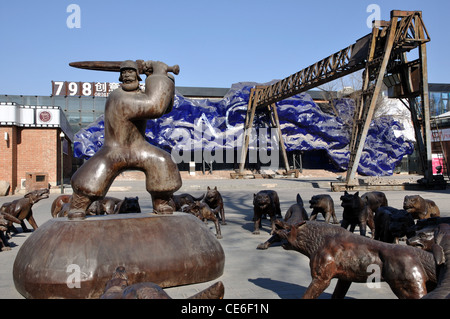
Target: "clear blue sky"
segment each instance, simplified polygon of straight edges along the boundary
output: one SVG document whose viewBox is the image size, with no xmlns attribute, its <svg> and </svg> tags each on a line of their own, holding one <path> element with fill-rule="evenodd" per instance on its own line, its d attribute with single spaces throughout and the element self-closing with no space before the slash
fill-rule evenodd
<svg viewBox="0 0 450 319">
<path fill-rule="evenodd" d="M 336 0 L 237 0 L 217 1 L 213 0 L 105 1 L 69 0 L 35 1 L 16 0 L 0 2 L 0 94 L 51 95 L 51 81 L 100 81 L 119 82 L 117 73 L 80 70 L 69 67 L 68 62 L 88 60 L 121 60 L 128 59 L 161 60 L 170 65 L 179 64 L 182 72 L 176 78 L 177 86 L 208 87 L 228 87 L 237 82 L 252 81 L 261 83 L 283 78 L 349 45 L 370 32 L 366 24 L 368 17 L 374 12 L 367 12 L 368 4 L 377 4 L 381 10 L 381 19 L 389 20 L 390 10 L 421 10 L 432 41 L 428 44 L 428 59 L 429 83 L 450 83 L 450 26 L 448 22 L 450 11 L 450 2 L 431 0 L 386 1 Z M 65 11 L 72 2 L 80 6 L 80 28 L 68 28 L 66 21 L 71 13 Z"/>
</svg>

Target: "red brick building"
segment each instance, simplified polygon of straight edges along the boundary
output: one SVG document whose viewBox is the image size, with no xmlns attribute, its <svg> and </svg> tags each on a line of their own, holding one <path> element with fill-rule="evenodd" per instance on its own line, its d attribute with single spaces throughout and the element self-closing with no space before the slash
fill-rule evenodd
<svg viewBox="0 0 450 319">
<path fill-rule="evenodd" d="M 10 186 L 9 194 L 13 194 L 23 189 L 30 189 L 32 179 L 37 177 L 37 182 L 47 182 L 53 187 L 59 186 L 61 182 L 61 157 L 65 179 L 70 178 L 72 167 L 72 147 L 73 133 L 64 114 L 59 107 L 51 106 L 24 106 L 13 103 L 0 102 L 0 180 L 7 181 Z"/>
</svg>

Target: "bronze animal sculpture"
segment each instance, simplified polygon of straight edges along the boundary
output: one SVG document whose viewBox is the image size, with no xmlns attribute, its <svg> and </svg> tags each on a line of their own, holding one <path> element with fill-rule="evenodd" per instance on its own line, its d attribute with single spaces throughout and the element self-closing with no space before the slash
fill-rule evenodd
<svg viewBox="0 0 450 319">
<path fill-rule="evenodd" d="M 51 214 L 53 218 L 58 217 L 58 215 L 61 211 L 64 205 L 70 202 L 71 196 L 72 195 L 59 195 L 53 202 L 51 208 Z"/>
<path fill-rule="evenodd" d="M 90 215 L 101 215 L 105 214 L 109 215 L 110 214 L 114 214 L 118 204 L 122 201 L 124 201 L 117 198 L 107 196 L 102 199 L 94 201 L 88 208 L 86 213 Z"/>
<path fill-rule="evenodd" d="M 173 199 L 175 206 L 176 210 L 179 211 L 181 210 L 182 206 L 190 204 L 195 202 L 196 201 L 201 201 L 205 196 L 205 194 L 197 198 L 191 195 L 192 194 L 182 193 L 184 194 L 179 194 L 173 195 Z"/>
<path fill-rule="evenodd" d="M 305 221 L 295 225 L 290 225 L 278 219 L 276 222 L 279 227 L 276 232 L 279 236 L 287 241 L 283 248 L 296 250 L 309 258 L 312 280 L 305 293 L 303 298 L 317 298 L 329 285 L 333 277 L 338 279 L 332 298 L 344 298 L 352 282 L 367 282 L 368 277 L 371 273 L 369 266 L 377 266 L 380 270 L 381 279 L 387 282 L 396 296 L 401 299 L 412 298 L 421 298 L 428 292 L 427 287 L 434 288 L 436 281 L 436 275 L 433 257 L 431 253 L 410 246 L 390 244 L 354 234 L 340 227 L 314 221 Z"/>
<path fill-rule="evenodd" d="M 412 236 L 407 239 L 407 244 L 410 246 L 416 247 L 422 249 L 426 251 L 432 251 L 432 246 L 434 243 L 434 233 L 436 229 L 437 226 L 427 226 L 415 232 L 415 235 Z"/>
<path fill-rule="evenodd" d="M 100 215 L 107 214 L 107 215 L 119 213 L 121 207 L 123 204 L 122 212 L 126 210 L 130 212 L 140 212 L 140 208 L 135 207 L 140 205 L 130 202 L 135 202 L 138 200 L 133 198 L 127 199 L 126 196 L 123 200 L 113 197 L 106 196 L 102 199 L 97 200 L 91 203 L 86 212 L 87 215 Z M 69 212 L 70 206 L 71 195 L 60 195 L 53 201 L 51 209 L 52 217 L 63 217 L 67 216 Z M 123 203 L 125 202 L 125 206 Z"/>
<path fill-rule="evenodd" d="M 435 242 L 435 238 L 434 236 L 437 229 L 440 224 L 450 224 L 450 217 L 433 217 L 426 219 L 418 220 L 414 227 L 412 228 L 413 234 L 409 235 L 407 240 L 407 244 L 411 246 L 417 247 L 427 251 L 432 251 L 432 247 Z"/>
<path fill-rule="evenodd" d="M 395 209 L 395 208 L 387 206 L 383 206 L 378 208 L 375 214 L 374 220 L 375 224 L 375 230 L 374 239 L 389 243 L 398 243 L 400 238 L 405 237 L 403 236 L 409 237 L 413 235 L 414 231 L 413 229 L 415 225 L 414 220 L 411 215 L 404 210 Z"/>
<path fill-rule="evenodd" d="M 344 209 L 343 214 L 343 218 L 341 222 L 341 227 L 347 229 L 350 225 L 350 232 L 353 232 L 357 224 L 360 230 L 360 235 L 365 236 L 367 227 L 368 225 L 372 232 L 372 238 L 374 235 L 375 227 L 372 210 L 367 206 L 367 201 L 359 197 L 359 191 L 354 194 L 350 194 L 345 191 L 343 196 L 340 197 L 341 201 L 341 205 Z"/>
<path fill-rule="evenodd" d="M 386 196 L 383 192 L 376 191 L 372 191 L 366 193 L 361 196 L 361 198 L 365 203 L 370 210 L 372 214 L 376 214 L 375 213 L 379 207 L 388 206 L 388 202 Z"/>
<path fill-rule="evenodd" d="M 8 239 L 5 233 L 8 229 L 8 226 L 9 222 L 14 222 L 20 224 L 21 222 L 20 220 L 13 216 L 6 213 L 1 213 L 0 216 L 0 250 L 2 251 L 11 250 L 10 243 L 9 245 Z"/>
<path fill-rule="evenodd" d="M 450 299 L 450 273 L 449 269 L 450 265 L 450 224 L 439 224 L 434 234 L 434 243 L 432 246 L 432 252 L 435 260 L 436 266 L 436 271 L 438 275 L 438 281 L 437 285 L 435 289 L 424 296 L 423 299 Z"/>
<path fill-rule="evenodd" d="M 136 196 L 137 197 L 126 197 L 122 200 L 118 202 L 116 207 L 115 208 L 114 212 L 115 214 L 134 213 L 140 213 L 141 211 L 140 206 L 138 200 L 140 199 Z"/>
<path fill-rule="evenodd" d="M 209 207 L 209 205 L 204 202 L 200 201 L 196 201 L 193 203 L 187 204 L 182 207 L 181 211 L 192 214 L 197 217 L 201 220 L 205 222 L 209 220 L 213 221 L 216 231 L 216 239 L 222 239 L 221 229 L 217 215 L 217 211 L 221 208 L 218 207 L 214 210 Z"/>
<path fill-rule="evenodd" d="M 119 265 L 116 269 L 111 279 L 106 284 L 104 293 L 100 297 L 100 299 L 172 299 L 160 286 L 154 283 L 150 282 L 135 283 L 130 285 L 128 279 L 125 268 Z M 206 289 L 188 298 L 189 299 L 223 299 L 224 293 L 224 288 L 223 283 L 219 281 Z"/>
<path fill-rule="evenodd" d="M 221 224 L 226 226 L 225 215 L 223 199 L 220 193 L 215 186 L 212 190 L 208 185 L 207 190 L 203 200 L 211 209 L 216 210 L 217 208 L 217 215 L 221 220 Z"/>
<path fill-rule="evenodd" d="M 279 198 L 277 192 L 272 190 L 263 190 L 254 195 L 253 203 L 254 207 L 254 214 L 253 218 L 254 224 L 254 229 L 253 234 L 258 234 L 260 233 L 259 229 L 261 228 L 261 220 L 264 215 L 268 215 L 271 220 L 271 235 L 275 229 L 275 220 L 277 216 L 281 216 L 281 212 Z"/>
<path fill-rule="evenodd" d="M 310 220 L 316 220 L 318 214 L 321 213 L 325 219 L 326 223 L 330 223 L 331 217 L 333 220 L 333 224 L 337 224 L 339 223 L 336 217 L 335 213 L 334 202 L 330 195 L 326 194 L 319 195 L 314 195 L 309 202 L 310 204 L 310 208 L 313 208 L 310 218 Z"/>
<path fill-rule="evenodd" d="M 308 220 L 308 216 L 306 211 L 304 207 L 303 201 L 300 195 L 301 194 L 297 194 L 296 200 L 296 204 L 293 204 L 288 210 L 285 215 L 284 220 L 287 224 L 293 225 L 299 223 L 303 221 Z M 258 245 L 256 249 L 268 249 L 269 246 L 275 242 L 279 242 L 282 240 L 275 232 L 267 241 Z"/>
<path fill-rule="evenodd" d="M 14 201 L 10 203 L 6 203 L 1 206 L 1 211 L 6 213 L 15 217 L 21 221 L 21 225 L 23 232 L 27 232 L 31 231 L 26 227 L 24 220 L 26 219 L 35 231 L 38 227 L 38 226 L 33 216 L 32 207 L 34 204 L 41 200 L 49 197 L 49 190 L 50 189 L 46 188 L 33 191 L 25 194 L 23 198 Z M 13 226 L 12 222 L 9 222 L 8 229 L 7 233 L 9 237 L 11 231 L 17 234 L 18 230 Z"/>
<path fill-rule="evenodd" d="M 440 211 L 438 207 L 434 201 L 427 199 L 422 198 L 420 195 L 412 195 L 410 196 L 406 195 L 404 199 L 403 207 L 406 211 L 412 215 L 414 219 L 424 219 L 432 217 L 440 217 Z"/>
<path fill-rule="evenodd" d="M 152 198 L 154 212 L 160 214 L 172 214 L 175 208 L 172 199 L 173 193 L 181 187 L 182 181 L 176 164 L 168 153 L 148 143 L 145 138 L 146 120 L 158 118 L 172 110 L 174 99 L 174 81 L 173 76 L 168 76 L 169 68 L 166 64 L 158 61 L 147 61 L 143 63 L 144 72 L 147 76 L 145 83 L 145 92 L 141 91 L 139 87 L 140 76 L 136 62 L 128 60 L 121 63 L 119 81 L 123 82 L 120 88 L 113 91 L 106 100 L 104 116 L 105 127 L 104 134 L 104 143 L 101 149 L 75 172 L 71 180 L 73 194 L 70 205 L 69 219 L 84 219 L 89 206 L 93 201 L 104 198 L 110 186 L 117 175 L 126 170 L 132 169 L 144 171 L 146 178 L 146 188 Z"/>
</svg>

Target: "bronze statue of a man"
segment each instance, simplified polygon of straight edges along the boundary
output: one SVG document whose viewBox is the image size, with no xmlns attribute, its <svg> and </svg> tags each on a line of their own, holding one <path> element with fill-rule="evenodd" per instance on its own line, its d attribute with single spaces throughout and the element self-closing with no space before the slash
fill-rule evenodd
<svg viewBox="0 0 450 319">
<path fill-rule="evenodd" d="M 144 71 L 147 76 L 145 83 L 145 92 L 141 91 L 139 87 L 140 76 L 136 62 L 128 60 L 121 63 L 119 80 L 123 85 L 111 93 L 106 101 L 104 117 L 104 144 L 100 150 L 77 170 L 71 180 L 73 192 L 68 219 L 84 218 L 88 207 L 92 202 L 105 196 L 116 176 L 126 170 L 142 170 L 145 174 L 147 191 L 151 194 L 154 212 L 161 214 L 173 213 L 174 209 L 172 198 L 173 193 L 181 187 L 182 183 L 178 169 L 168 153 L 148 143 L 145 139 L 145 132 L 147 120 L 157 118 L 172 110 L 174 97 L 174 78 L 167 74 L 169 66 L 161 62 L 149 61 L 144 62 Z"/>
</svg>

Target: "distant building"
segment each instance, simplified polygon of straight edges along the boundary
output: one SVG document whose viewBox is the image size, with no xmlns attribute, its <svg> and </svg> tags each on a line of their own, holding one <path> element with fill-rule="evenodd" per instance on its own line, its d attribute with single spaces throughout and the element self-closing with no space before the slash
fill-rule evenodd
<svg viewBox="0 0 450 319">
<path fill-rule="evenodd" d="M 437 173 L 437 167 L 439 166 L 443 167 L 443 174 L 448 175 L 449 171 L 448 166 L 450 158 L 449 159 L 450 151 L 450 84 L 429 84 L 430 98 L 430 111 L 432 119 L 431 118 L 432 141 L 432 149 L 433 173 Z"/>
<path fill-rule="evenodd" d="M 6 95 L 0 95 L 0 136 L 3 140 L 0 150 L 0 180 L 7 180 L 11 186 L 10 194 L 26 187 L 25 182 L 29 173 L 36 174 L 44 174 L 52 186 L 59 185 L 61 180 L 61 143 L 63 151 L 64 178 L 68 179 L 76 167 L 77 159 L 72 158 L 72 145 L 74 132 L 88 126 L 104 113 L 104 108 L 108 92 L 118 87 L 118 83 L 62 82 L 52 82 L 52 96 Z M 450 84 L 429 84 L 431 117 L 435 117 L 450 111 Z M 176 87 L 177 92 L 188 98 L 221 100 L 229 90 L 229 88 Z M 341 92 L 324 92 L 316 90 L 307 92 L 318 105 L 325 111 L 330 107 L 328 100 L 342 94 L 346 94 L 351 91 L 347 88 Z M 442 119 L 440 129 L 449 129 L 448 141 L 444 140 L 446 147 L 450 153 L 450 115 L 446 120 Z M 61 142 L 60 133 L 64 133 L 64 137 Z M 433 143 L 433 147 L 438 144 Z"/>
<path fill-rule="evenodd" d="M 107 93 L 99 93 L 96 96 L 95 89 L 87 90 L 90 96 L 79 94 L 83 93 L 81 88 L 85 84 L 90 84 L 95 87 L 93 83 L 87 82 L 54 82 L 57 83 L 63 83 L 67 88 L 59 90 L 54 88 L 51 96 L 8 95 L 0 95 L 0 101 L 4 102 L 15 103 L 19 105 L 52 106 L 60 107 L 66 118 L 74 133 L 78 132 L 82 128 L 86 127 L 93 123 L 96 119 L 104 113 L 104 108 L 107 97 Z M 176 87 L 177 92 L 187 98 L 198 99 L 206 99 L 219 100 L 223 98 L 229 90 L 228 88 L 181 87 Z M 325 96 L 322 91 L 310 91 L 308 92 L 316 103 L 327 103 Z M 77 88 L 70 92 L 67 87 L 71 84 L 77 84 Z M 106 85 L 109 90 L 110 82 Z M 69 95 L 74 91 L 76 95 Z"/>
<path fill-rule="evenodd" d="M 35 184 L 47 187 L 47 183 L 54 187 L 65 177 L 70 177 L 72 166 L 72 149 L 73 133 L 62 110 L 56 106 L 20 105 L 14 102 L 0 102 L 0 180 L 7 181 L 11 187 L 9 193 L 13 194 L 22 189 L 31 190 Z M 60 176 L 63 168 L 65 176 Z"/>
</svg>

